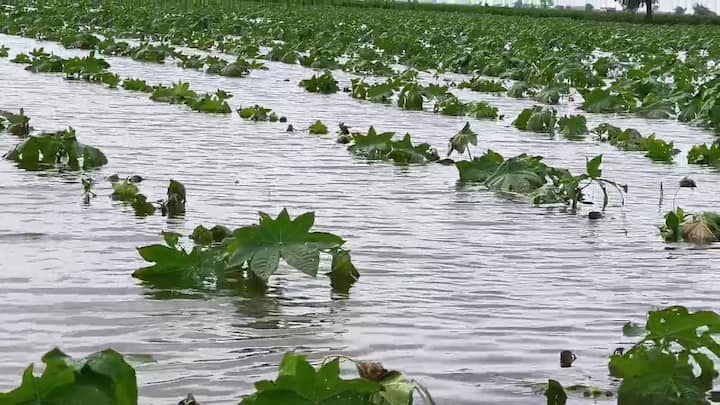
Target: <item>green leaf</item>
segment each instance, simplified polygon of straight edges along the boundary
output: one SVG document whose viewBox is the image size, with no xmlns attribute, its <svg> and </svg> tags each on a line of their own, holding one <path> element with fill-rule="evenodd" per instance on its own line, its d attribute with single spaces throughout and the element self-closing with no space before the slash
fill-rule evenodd
<svg viewBox="0 0 720 405">
<path fill-rule="evenodd" d="M 565 405 L 567 401 L 567 396 L 562 386 L 558 381 L 550 379 L 548 382 L 548 387 L 544 394 L 547 398 L 547 405 Z"/>
<path fill-rule="evenodd" d="M 569 139 L 579 139 L 581 135 L 584 135 L 588 133 L 588 129 L 586 123 L 586 118 L 581 115 L 573 115 L 569 116 L 564 116 L 558 120 L 559 132 L 564 136 Z"/>
<path fill-rule="evenodd" d="M 315 92 L 325 94 L 329 94 L 337 92 L 339 90 L 338 83 L 334 78 L 329 70 L 320 75 L 314 75 L 309 79 L 301 80 L 299 85 L 309 92 Z"/>
<path fill-rule="evenodd" d="M 114 200 L 123 201 L 134 201 L 136 195 L 139 194 L 139 190 L 136 185 L 126 180 L 125 182 L 112 183 L 113 191 L 111 196 Z"/>
<path fill-rule="evenodd" d="M 135 371 L 125 360 L 123 356 L 112 350 L 109 349 L 89 356 L 86 361 L 86 367 L 96 373 L 105 376 L 112 382 L 113 390 L 113 404 L 120 405 L 136 405 L 138 393 L 137 389 Z"/>
<path fill-rule="evenodd" d="M 34 376 L 32 364 L 25 370 L 20 387 L 6 393 L 0 393 L 0 403 L 7 405 L 22 405 L 26 404 L 45 405 L 56 405 L 60 404 L 77 405 L 91 404 L 104 405 L 137 405 L 137 387 L 134 370 L 126 363 L 121 355 L 111 350 L 96 353 L 81 361 L 75 361 L 56 348 L 43 356 L 43 361 L 46 365 L 45 370 L 40 377 Z"/>
<path fill-rule="evenodd" d="M 632 337 L 641 336 L 645 335 L 646 331 L 645 328 L 640 325 L 631 322 L 627 322 L 627 323 L 623 325 L 623 335 L 625 336 Z"/>
<path fill-rule="evenodd" d="M 592 179 L 599 179 L 602 175 L 602 171 L 600 167 L 602 163 L 602 154 L 596 156 L 592 159 L 588 160 L 586 157 L 586 171 L 588 176 Z"/>
<path fill-rule="evenodd" d="M 547 167 L 541 162 L 541 158 L 531 157 L 522 155 L 507 159 L 502 162 L 495 171 L 485 180 L 484 184 L 490 189 L 505 192 L 521 193 L 528 194 L 534 192 L 546 183 Z"/>
<path fill-rule="evenodd" d="M 379 382 L 384 389 L 378 393 L 374 394 L 371 400 L 371 404 L 386 405 L 413 405 L 413 393 L 415 389 L 415 385 L 402 374 L 396 371 L 391 371 Z"/>
<path fill-rule="evenodd" d="M 345 250 L 341 250 L 334 253 L 333 255 L 331 267 L 331 272 L 327 274 L 330 278 L 333 291 L 340 293 L 347 294 L 354 283 L 359 279 L 360 275 L 351 260 L 350 252 Z"/>
<path fill-rule="evenodd" d="M 278 248 L 274 246 L 262 247 L 255 251 L 250 260 L 249 267 L 252 272 L 260 278 L 265 281 L 275 272 L 278 266 L 280 257 L 280 252 Z"/>
<path fill-rule="evenodd" d="M 477 145 L 478 139 L 477 135 L 471 128 L 468 121 L 463 128 L 455 135 L 450 139 L 448 147 L 448 152 L 447 156 L 451 155 L 453 151 L 457 151 L 460 154 L 464 154 L 468 148 L 469 145 Z"/>
<path fill-rule="evenodd" d="M 391 150 L 387 157 L 397 163 L 403 164 L 418 163 L 425 163 L 429 161 L 436 161 L 440 159 L 436 151 L 429 144 L 425 143 L 415 146 L 412 143 L 411 135 L 406 134 L 402 140 L 393 142 L 391 144 Z"/>
<path fill-rule="evenodd" d="M 357 134 L 353 134 L 353 143 L 347 148 L 350 152 L 356 155 L 364 157 L 371 160 L 386 159 L 393 148 L 392 141 L 394 134 L 390 132 L 386 133 L 377 134 L 374 128 L 370 126 L 367 135 Z"/>
<path fill-rule="evenodd" d="M 169 231 L 163 231 L 162 234 L 163 237 L 165 242 L 169 247 L 174 248 L 177 246 L 182 235 L 178 233 Z"/>
<path fill-rule="evenodd" d="M 319 134 L 321 135 L 328 134 L 328 129 L 326 125 L 319 120 L 316 120 L 309 128 L 309 133 L 312 134 Z"/>
<path fill-rule="evenodd" d="M 311 245 L 304 243 L 291 243 L 293 244 L 282 245 L 280 248 L 281 257 L 291 266 L 311 276 L 315 277 L 317 273 L 320 261 L 319 256 L 319 252 L 317 248 Z"/>
<path fill-rule="evenodd" d="M 491 150 L 488 150 L 485 154 L 480 157 L 476 157 L 470 161 L 459 161 L 455 163 L 458 170 L 461 182 L 485 182 L 500 166 L 504 161 L 503 156 L 498 153 Z"/>
<path fill-rule="evenodd" d="M 139 193 L 135 195 L 134 199 L 131 204 L 131 205 L 135 212 L 135 216 L 143 217 L 153 215 L 156 209 L 152 203 L 147 202 L 147 197 L 144 195 Z"/>
</svg>

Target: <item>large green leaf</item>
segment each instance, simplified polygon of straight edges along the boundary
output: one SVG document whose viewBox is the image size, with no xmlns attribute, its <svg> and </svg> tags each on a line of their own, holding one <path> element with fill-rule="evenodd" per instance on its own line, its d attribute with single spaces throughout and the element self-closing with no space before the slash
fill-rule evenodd
<svg viewBox="0 0 720 405">
<path fill-rule="evenodd" d="M 506 160 L 485 180 L 484 184 L 490 189 L 505 192 L 509 192 L 529 194 L 543 186 L 546 182 L 546 173 L 544 164 L 541 163 L 539 158 L 520 155 Z"/>
<path fill-rule="evenodd" d="M 44 355 L 42 359 L 46 366 L 40 378 L 33 375 L 33 364 L 25 370 L 20 387 L 6 393 L 0 393 L 0 403 L 4 405 L 107 405 L 137 405 L 137 386 L 134 369 L 124 361 L 123 356 L 111 350 L 96 353 L 81 361 L 74 361 L 57 348 Z"/>
<path fill-rule="evenodd" d="M 353 144 L 348 147 L 348 150 L 355 155 L 366 157 L 368 159 L 385 159 L 392 149 L 392 140 L 394 133 L 388 132 L 378 134 L 373 127 L 370 127 L 366 135 L 358 134 L 353 134 Z"/>
<path fill-rule="evenodd" d="M 504 161 L 503 156 L 489 149 L 485 154 L 470 161 L 459 161 L 455 163 L 458 170 L 461 183 L 462 182 L 485 182 L 500 166 Z"/>
</svg>

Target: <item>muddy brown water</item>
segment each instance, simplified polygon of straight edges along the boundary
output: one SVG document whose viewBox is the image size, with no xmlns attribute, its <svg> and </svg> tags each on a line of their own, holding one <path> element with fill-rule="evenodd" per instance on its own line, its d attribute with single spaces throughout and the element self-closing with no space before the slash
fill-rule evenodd
<svg viewBox="0 0 720 405">
<path fill-rule="evenodd" d="M 717 310 L 719 250 L 665 249 L 656 227 L 664 221 L 657 202 L 661 181 L 670 195 L 683 175 L 693 177 L 699 188 L 679 192 L 678 204 L 690 211 L 717 209 L 720 173 L 686 164 L 685 153 L 694 144 L 713 140 L 711 133 L 670 121 L 588 114 L 591 126 L 605 121 L 671 140 L 683 151 L 672 165 L 653 163 L 638 153 L 623 152 L 591 141 L 572 141 L 517 131 L 509 123 L 530 101 L 460 92 L 464 99 L 487 99 L 509 118 L 500 122 L 469 120 L 481 139 L 477 152 L 488 147 L 507 155 L 525 152 L 545 156 L 549 163 L 580 171 L 589 155 L 604 154 L 604 176 L 630 185 L 624 207 L 613 194 L 604 220 L 588 221 L 586 207 L 579 216 L 509 200 L 477 187 L 458 188 L 455 167 L 438 165 L 403 167 L 357 160 L 332 138 L 285 132 L 286 123 L 245 123 L 236 114 L 223 116 L 195 113 L 182 106 L 151 102 L 146 95 L 64 80 L 61 75 L 33 74 L 4 59 L 0 60 L 0 109 L 25 108 L 36 130 L 76 129 L 80 141 L 103 149 L 110 163 L 95 173 L 98 195 L 88 207 L 82 204 L 82 188 L 76 175 L 26 173 L 3 159 L 0 168 L 0 391 L 17 386 L 23 369 L 55 345 L 78 357 L 109 347 L 125 353 L 152 354 L 156 363 L 136 363 L 142 404 L 173 404 L 190 392 L 208 404 L 236 404 L 257 379 L 272 377 L 284 352 L 295 350 L 318 360 L 335 353 L 382 361 L 387 368 L 399 369 L 428 386 L 439 404 L 544 404 L 544 398 L 533 393 L 530 384 L 556 378 L 565 384 L 588 383 L 609 388 L 607 357 L 616 347 L 632 343 L 620 333 L 623 322 L 644 320 L 647 310 L 674 304 Z M 313 279 L 283 266 L 263 299 L 224 294 L 169 293 L 145 288 L 129 275 L 143 264 L 134 248 L 159 241 L 161 229 L 189 233 L 197 224 L 237 226 L 255 222 L 258 210 L 275 214 L 284 206 L 294 215 L 314 209 L 318 228 L 345 236 L 362 276 L 348 298 L 331 295 L 326 278 Z M 157 84 L 183 80 L 199 91 L 227 90 L 233 93 L 232 107 L 262 104 L 285 116 L 298 129 L 320 118 L 333 129 L 341 121 L 361 131 L 372 125 L 383 131 L 407 132 L 445 152 L 447 140 L 463 126 L 464 120 L 357 101 L 342 93 L 324 96 L 305 92 L 296 82 L 311 75 L 310 69 L 276 63 L 243 79 L 222 78 L 166 65 L 154 65 L 110 57 L 111 71 Z M 189 201 L 187 218 L 170 221 L 160 216 L 141 219 L 108 198 L 111 186 L 101 178 L 112 174 L 145 176 L 140 190 L 153 198 L 161 198 L 171 177 L 185 183 Z M 11 47 L 11 55 L 40 46 L 63 56 L 86 54 L 43 42 L 0 34 L 0 43 Z M 557 354 L 567 348 L 579 356 L 572 368 L 560 369 Z M 7 134 L 0 135 L 0 151 L 10 149 L 17 139 Z M 561 112 L 576 112 L 577 104 L 560 107 Z"/>
</svg>

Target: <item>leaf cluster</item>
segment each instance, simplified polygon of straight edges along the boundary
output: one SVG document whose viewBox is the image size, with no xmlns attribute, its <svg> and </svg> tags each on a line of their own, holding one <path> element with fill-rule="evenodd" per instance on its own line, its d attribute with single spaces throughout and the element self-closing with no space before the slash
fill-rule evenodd
<svg viewBox="0 0 720 405">
<path fill-rule="evenodd" d="M 97 148 L 79 143 L 74 128 L 68 128 L 67 130 L 30 136 L 4 155 L 6 159 L 14 161 L 22 169 L 33 171 L 39 171 L 58 168 L 67 168 L 71 170 L 88 170 L 103 166 L 108 162 L 106 156 Z"/>
<path fill-rule="evenodd" d="M 348 149 L 353 155 L 365 158 L 369 160 L 385 160 L 392 161 L 398 164 L 414 164 L 432 162 L 439 160 L 439 156 L 436 150 L 426 143 L 422 143 L 418 145 L 414 145 L 410 135 L 406 134 L 401 140 L 394 140 L 395 133 L 391 132 L 377 133 L 374 127 L 370 127 L 367 134 L 354 133 Z"/>
<path fill-rule="evenodd" d="M 621 150 L 630 151 L 646 151 L 645 156 L 654 161 L 663 162 L 672 162 L 675 155 L 679 153 L 679 150 L 675 148 L 673 142 L 667 142 L 658 138 L 653 134 L 646 137 L 641 135 L 638 131 L 629 128 L 624 130 L 609 124 L 604 123 L 593 129 L 593 132 L 597 135 L 597 139 L 602 142 L 607 142 Z"/>
<path fill-rule="evenodd" d="M 231 280 L 242 283 L 259 283 L 264 286 L 272 274 L 276 272 L 281 258 L 290 266 L 315 278 L 319 270 L 321 253 L 331 255 L 332 261 L 329 276 L 334 291 L 346 293 L 360 275 L 351 262 L 349 252 L 342 247 L 346 242 L 337 235 L 324 232 L 310 232 L 315 220 L 314 213 L 309 212 L 292 219 L 284 208 L 275 219 L 261 212 L 259 224 L 236 228 L 230 235 L 223 226 L 210 229 L 212 240 L 205 230 L 197 227 L 193 235 L 196 245 L 189 251 L 179 245 L 180 234 L 164 233 L 166 245 L 149 245 L 138 249 L 140 256 L 153 265 L 135 271 L 132 276 L 155 285 L 165 286 L 202 288 L 213 283 L 218 288 L 222 288 Z"/>
<path fill-rule="evenodd" d="M 74 360 L 58 349 L 53 349 L 41 358 L 46 367 L 40 376 L 34 375 L 34 365 L 32 364 L 25 369 L 20 386 L 9 392 L 0 394 L 0 403 L 7 405 L 52 404 L 133 405 L 137 404 L 138 395 L 135 371 L 120 354 L 110 349 L 95 353 L 81 360 Z"/>
</svg>

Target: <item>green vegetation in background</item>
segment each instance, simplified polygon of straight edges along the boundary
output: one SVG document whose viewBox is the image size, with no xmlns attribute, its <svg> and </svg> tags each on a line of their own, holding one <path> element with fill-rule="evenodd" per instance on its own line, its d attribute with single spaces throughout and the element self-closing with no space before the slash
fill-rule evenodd
<svg viewBox="0 0 720 405">
<path fill-rule="evenodd" d="M 480 5 L 448 4 L 438 3 L 380 0 L 263 0 L 264 4 L 273 3 L 292 7 L 296 6 L 373 9 L 404 11 L 422 11 L 452 13 L 481 14 L 541 18 L 565 18 L 577 20 L 667 25 L 720 25 L 720 17 L 701 12 L 697 15 L 685 14 L 654 14 L 652 20 L 648 21 L 643 13 L 636 13 L 628 11 L 604 12 L 591 9 L 579 10 L 572 9 L 488 6 Z M 188 9 L 199 6 L 208 7 L 216 7 L 226 10 L 234 10 L 241 7 L 236 0 L 171 0 L 157 2 L 163 5 Z M 142 0 L 123 0 L 130 6 L 142 6 L 148 3 Z M 8 0 L 12 4 L 16 1 Z"/>
<path fill-rule="evenodd" d="M 715 107 L 720 99 L 720 78 L 709 62 L 717 58 L 714 43 L 720 43 L 720 32 L 714 27 L 698 27 L 692 30 L 669 26 L 645 27 L 646 35 L 637 38 L 631 25 L 604 23 L 580 23 L 567 19 L 540 21 L 519 17 L 461 13 L 433 13 L 421 10 L 400 10 L 392 14 L 376 8 L 290 7 L 284 3 L 237 2 L 233 11 L 203 7 L 176 8 L 177 4 L 148 4 L 139 8 L 128 8 L 127 3 L 105 1 L 101 10 L 82 3 L 70 7 L 61 0 L 52 0 L 40 7 L 18 7 L 0 15 L 0 31 L 62 42 L 71 47 L 95 47 L 100 53 L 123 54 L 129 46 L 111 39 L 119 36 L 161 41 L 163 45 L 152 45 L 153 52 L 175 57 L 183 67 L 221 73 L 229 63 L 214 57 L 198 58 L 177 53 L 172 46 L 182 45 L 203 49 L 215 49 L 236 54 L 238 59 L 263 57 L 288 63 L 303 63 L 304 55 L 314 55 L 312 66 L 331 65 L 350 72 L 393 75 L 387 81 L 373 84 L 356 78 L 346 90 L 355 98 L 389 104 L 397 95 L 397 106 L 409 110 L 424 110 L 429 102 L 434 111 L 445 115 L 495 119 L 501 116 L 489 105 L 478 103 L 463 103 L 441 85 L 422 86 L 413 79 L 414 70 L 394 75 L 391 67 L 398 63 L 417 70 L 437 70 L 496 77 L 504 83 L 514 81 L 507 94 L 514 97 L 530 97 L 543 103 L 554 104 L 573 97 L 574 89 L 582 94 L 584 111 L 599 113 L 629 113 L 655 119 L 673 119 L 720 131 L 720 120 Z M 320 74 L 303 82 L 303 87 L 315 92 L 334 92 L 341 88 L 330 75 Z M 207 112 L 229 112 L 220 100 L 205 94 Z M 118 76 L 100 75 L 108 86 L 115 87 L 120 83 Z M 85 30 L 91 25 L 107 38 L 101 41 Z M 32 64 L 32 60 L 26 55 L 19 55 L 15 62 Z M 507 48 L 507 31 L 515 33 L 512 48 Z M 484 82 L 473 89 L 497 91 Z M 44 66 L 53 70 L 57 60 L 50 60 Z M 258 54 L 262 47 L 271 48 L 267 55 Z M 238 29 L 247 35 L 230 37 Z M 605 55 L 595 54 L 596 49 L 607 51 Z M 128 17 L 108 19 L 108 15 Z M 258 63 L 243 61 L 246 66 Z"/>
</svg>

